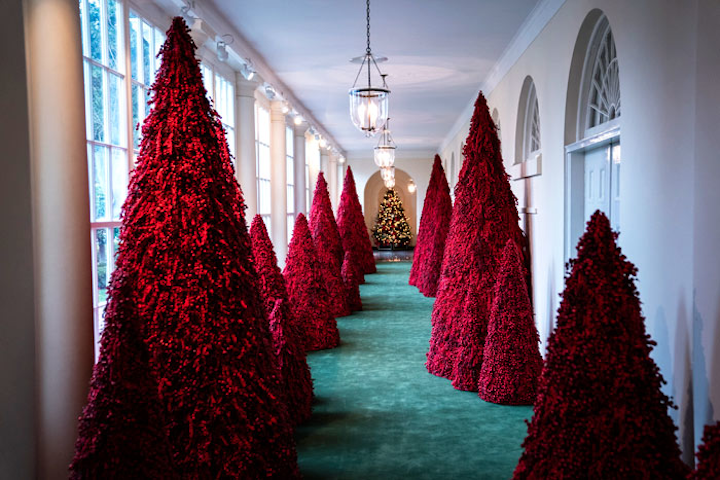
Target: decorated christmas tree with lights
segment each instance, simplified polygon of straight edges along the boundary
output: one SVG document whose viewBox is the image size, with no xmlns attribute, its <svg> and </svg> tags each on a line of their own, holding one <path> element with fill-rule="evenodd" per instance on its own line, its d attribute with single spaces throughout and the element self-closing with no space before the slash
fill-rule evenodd
<svg viewBox="0 0 720 480">
<path fill-rule="evenodd" d="M 175 471 L 182 478 L 298 478 L 293 428 L 285 404 L 281 401 L 279 376 L 266 314 L 260 295 L 244 213 L 244 200 L 235 176 L 223 127 L 207 98 L 193 42 L 183 18 L 175 17 L 161 50 L 162 64 L 153 87 L 152 108 L 142 128 L 143 138 L 123 210 L 119 249 L 109 289 L 101 351 L 81 425 L 71 478 L 172 478 Z M 174 465 L 158 476 L 157 469 L 165 469 L 169 457 Z"/>
<path fill-rule="evenodd" d="M 402 203 L 395 189 L 392 188 L 387 190 L 381 203 L 375 224 L 372 230 L 372 234 L 379 247 L 389 247 L 394 249 L 408 246 L 411 239 L 411 233 L 409 224 L 405 215 Z"/>
</svg>

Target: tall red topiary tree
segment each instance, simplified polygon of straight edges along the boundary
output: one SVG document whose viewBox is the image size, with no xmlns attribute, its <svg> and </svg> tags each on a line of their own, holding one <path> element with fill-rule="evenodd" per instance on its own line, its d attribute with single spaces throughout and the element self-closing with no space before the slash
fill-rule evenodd
<svg viewBox="0 0 720 480">
<path fill-rule="evenodd" d="M 533 314 L 526 286 L 524 269 L 520 259 L 518 249 L 512 240 L 508 240 L 503 253 L 498 281 L 495 286 L 494 301 L 491 310 L 487 336 L 485 342 L 479 385 L 479 395 L 484 401 L 509 405 L 533 405 L 537 394 L 537 386 L 543 363 L 539 350 L 539 335 L 534 321 Z"/>
<path fill-rule="evenodd" d="M 337 223 L 341 238 L 344 251 L 351 250 L 355 252 L 364 274 L 376 273 L 376 268 L 371 244 L 358 196 L 354 179 L 351 169 L 348 165 L 343 185 L 343 189 L 337 214 Z"/>
<path fill-rule="evenodd" d="M 696 455 L 697 459 L 696 469 L 692 473 L 689 478 L 696 480 L 714 480 L 720 478 L 720 422 L 717 422 L 713 425 L 706 425 L 704 431 L 702 443 L 699 447 Z"/>
<path fill-rule="evenodd" d="M 136 319 L 128 319 L 121 322 L 118 315 L 114 313 L 119 304 L 112 293 L 106 316 L 107 320 L 101 342 L 100 357 L 94 368 L 87 405 L 80 416 L 79 432 L 74 459 L 70 467 L 70 478 L 74 480 L 106 478 L 122 478 L 171 479 L 180 477 L 175 468 L 169 439 L 167 435 L 164 411 L 157 393 L 158 385 L 150 367 L 147 350 L 140 333 L 141 329 Z"/>
<path fill-rule="evenodd" d="M 360 295 L 359 286 L 360 282 L 359 279 L 362 274 L 359 270 L 359 267 L 357 261 L 353 259 L 354 253 L 351 251 L 346 252 L 341 272 L 343 280 L 348 296 L 348 305 L 352 311 L 362 311 L 362 303 Z"/>
<path fill-rule="evenodd" d="M 449 186 L 442 165 L 440 157 L 436 154 L 424 203 L 410 276 L 409 283 L 418 287 L 419 291 L 428 297 L 436 296 L 441 270 L 442 260 L 452 212 L 452 203 Z"/>
<path fill-rule="evenodd" d="M 256 268 L 259 275 L 259 285 L 269 319 L 269 326 L 273 341 L 274 350 L 282 379 L 282 390 L 291 418 L 296 425 L 310 418 L 313 393 L 313 384 L 305 353 L 304 345 L 300 337 L 289 301 L 285 282 L 277 263 L 277 259 L 264 222 L 260 215 L 256 215 L 251 224 L 250 233 Z"/>
<path fill-rule="evenodd" d="M 450 227 L 445 246 L 439 286 L 432 316 L 432 330 L 427 365 L 428 372 L 453 379 L 454 388 L 477 391 L 488 319 L 502 251 L 509 238 L 519 245 L 527 245 L 518 224 L 517 201 L 510 188 L 508 177 L 503 165 L 496 128 L 491 118 L 484 96 L 480 93 L 476 102 L 469 133 L 463 153 L 465 158 L 456 187 Z M 466 302 L 467 295 L 478 295 L 478 298 Z M 465 308 L 468 303 L 474 305 L 472 309 Z M 523 264 L 528 263 L 524 255 Z"/>
<path fill-rule="evenodd" d="M 598 210 L 590 219 L 586 232 L 579 241 L 577 258 L 569 262 L 570 269 L 558 314 L 556 327 L 549 339 L 545 365 L 541 378 L 533 415 L 523 447 L 524 451 L 515 470 L 514 478 L 649 478 L 680 479 L 687 475 L 689 469 L 681 460 L 673 423 L 667 412 L 673 403 L 660 390 L 664 381 L 650 354 L 654 343 L 646 332 L 635 282 L 636 268 L 626 258 L 616 244 L 617 235 L 611 229 L 607 217 Z"/>
<path fill-rule="evenodd" d="M 339 344 L 339 334 L 335 318 L 333 317 L 324 279 L 307 221 L 302 213 L 297 216 L 283 275 L 285 279 L 290 300 L 295 316 L 298 331 L 307 351 L 334 348 Z"/>
<path fill-rule="evenodd" d="M 333 316 L 338 317 L 350 315 L 351 311 L 348 305 L 347 294 L 341 275 L 341 268 L 344 255 L 338 230 L 333 214 L 327 184 L 321 171 L 318 176 L 311 209 L 309 216 L 309 225 L 324 278 Z"/>
<path fill-rule="evenodd" d="M 279 376 L 271 346 L 267 319 L 259 294 L 249 238 L 244 217 L 244 201 L 235 177 L 222 125 L 206 96 L 194 45 L 184 21 L 177 16 L 168 31 L 166 43 L 161 47 L 162 63 L 153 89 L 152 108 L 143 126 L 143 138 L 124 207 L 117 262 L 110 287 L 105 320 L 110 325 L 140 325 L 167 424 L 166 429 L 177 470 L 183 478 L 255 478 L 261 477 L 292 478 L 298 475 L 292 427 L 285 405 L 278 399 Z M 139 398 L 113 398 L 114 402 L 135 403 Z M 127 442 L 125 436 L 108 442 Z"/>
</svg>

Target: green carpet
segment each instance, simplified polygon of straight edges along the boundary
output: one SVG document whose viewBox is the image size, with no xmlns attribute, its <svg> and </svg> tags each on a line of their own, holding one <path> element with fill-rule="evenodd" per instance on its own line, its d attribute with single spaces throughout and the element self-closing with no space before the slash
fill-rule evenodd
<svg viewBox="0 0 720 480">
<path fill-rule="evenodd" d="M 531 407 L 502 406 L 484 402 L 474 393 L 454 390 L 448 380 L 428 374 L 424 365 L 431 328 L 430 319 L 434 299 L 425 297 L 407 283 L 410 262 L 378 263 L 378 273 L 366 276 L 367 284 L 360 286 L 364 310 L 338 320 L 342 343 L 337 349 L 309 353 L 308 359 L 314 380 L 316 399 L 312 418 L 296 430 L 300 471 L 307 479 L 392 479 L 396 478 L 429 479 L 506 479 L 511 476 L 521 452 L 520 445 L 526 433 L 525 420 L 531 417 Z"/>
</svg>

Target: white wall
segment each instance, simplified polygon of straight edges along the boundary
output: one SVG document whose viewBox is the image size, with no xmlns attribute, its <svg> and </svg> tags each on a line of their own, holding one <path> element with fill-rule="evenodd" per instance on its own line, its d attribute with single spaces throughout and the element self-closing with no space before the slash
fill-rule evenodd
<svg viewBox="0 0 720 480">
<path fill-rule="evenodd" d="M 416 225 L 419 226 L 421 213 L 431 173 L 433 161 L 433 156 L 426 153 L 411 153 L 409 152 L 405 155 L 398 155 L 395 160 L 395 164 L 396 169 L 406 172 L 415 183 L 417 187 L 415 198 Z M 370 177 L 378 171 L 378 168 L 374 162 L 371 155 L 365 157 L 349 157 L 347 163 L 351 167 L 355 179 L 357 192 L 367 220 L 369 214 L 374 217 L 376 212 L 365 212 L 365 188 Z M 411 245 L 415 245 L 415 240 L 416 232 L 415 231 Z M 338 187 L 342 192 L 342 184 Z"/>
<path fill-rule="evenodd" d="M 720 167 L 715 139 L 719 138 L 720 112 L 717 85 L 720 68 L 718 57 L 720 6 L 711 0 L 680 2 L 665 0 L 575 0 L 566 2 L 488 96 L 489 109 L 498 108 L 502 130 L 503 157 L 508 171 L 513 163 L 518 109 L 522 83 L 529 74 L 536 84 L 540 113 L 542 149 L 542 175 L 523 181 L 513 181 L 513 189 L 522 203 L 527 192 L 529 205 L 538 209 L 532 220 L 534 302 L 538 327 L 544 343 L 552 327 L 564 281 L 564 157 L 567 96 L 570 66 L 577 36 L 584 19 L 594 9 L 601 9 L 609 19 L 618 52 L 622 100 L 621 133 L 622 154 L 620 232 L 619 243 L 627 257 L 639 268 L 638 286 L 649 333 L 658 343 L 653 355 L 668 383 L 666 390 L 680 407 L 671 413 L 680 427 L 680 438 L 685 460 L 690 462 L 702 428 L 720 409 L 720 372 L 713 368 L 720 354 L 720 300 L 720 261 L 716 250 L 720 242 L 718 218 Z M 469 120 L 440 153 L 446 162 L 455 151 L 456 159 L 469 127 Z"/>
</svg>

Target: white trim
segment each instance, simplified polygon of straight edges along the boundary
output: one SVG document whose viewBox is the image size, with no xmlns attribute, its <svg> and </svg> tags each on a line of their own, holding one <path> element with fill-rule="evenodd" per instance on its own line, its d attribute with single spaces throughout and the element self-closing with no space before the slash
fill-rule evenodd
<svg viewBox="0 0 720 480">
<path fill-rule="evenodd" d="M 513 180 L 519 180 L 543 174 L 542 173 L 542 153 L 536 153 L 535 155 L 530 157 L 526 161 L 517 163 L 510 167 L 510 175 Z"/>
<path fill-rule="evenodd" d="M 489 96 L 494 89 L 519 59 L 564 4 L 566 0 L 540 0 L 536 7 L 532 10 L 489 73 L 480 86 L 485 96 Z M 477 94 L 472 97 L 440 144 L 439 151 L 445 150 L 455 137 L 470 119 L 472 115 Z"/>
</svg>

